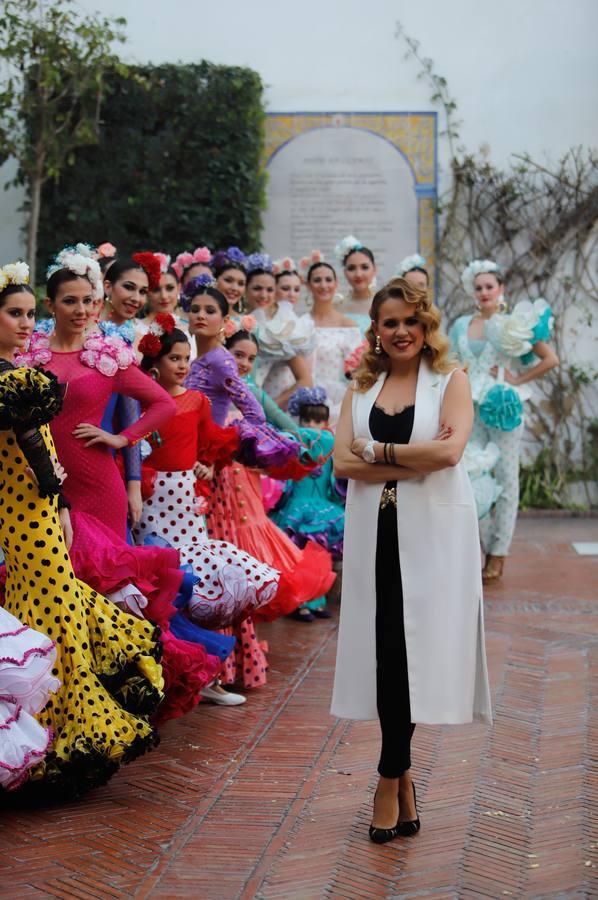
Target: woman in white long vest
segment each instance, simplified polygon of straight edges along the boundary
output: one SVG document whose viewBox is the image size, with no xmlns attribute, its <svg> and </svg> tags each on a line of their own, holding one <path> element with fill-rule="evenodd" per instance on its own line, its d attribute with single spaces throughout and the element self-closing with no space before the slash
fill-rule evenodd
<svg viewBox="0 0 598 900">
<path fill-rule="evenodd" d="M 480 551 L 475 500 L 461 458 L 472 426 L 473 409 L 467 376 L 448 362 L 448 339 L 439 331 L 440 315 L 425 291 L 398 277 L 375 294 L 371 309 L 372 326 L 366 335 L 370 345 L 344 401 L 335 441 L 335 474 L 350 478 L 346 509 L 344 567 L 340 625 L 332 714 L 353 719 L 381 719 L 382 748 L 370 838 L 379 843 L 420 830 L 414 789 L 410 774 L 410 742 L 415 724 L 459 724 L 473 721 L 492 722 L 484 640 Z"/>
</svg>

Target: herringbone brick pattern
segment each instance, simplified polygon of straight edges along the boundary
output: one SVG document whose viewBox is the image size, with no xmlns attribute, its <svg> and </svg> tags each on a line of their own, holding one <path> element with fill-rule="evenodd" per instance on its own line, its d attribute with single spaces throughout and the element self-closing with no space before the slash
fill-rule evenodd
<svg viewBox="0 0 598 900">
<path fill-rule="evenodd" d="M 161 748 L 122 771 L 109 785 L 78 804 L 36 811 L 13 809 L 4 812 L 0 825 L 0 897 L 116 898 L 125 897 L 261 898 L 471 898 L 498 897 L 565 898 L 597 896 L 596 769 L 590 765 L 598 740 L 594 700 L 598 667 L 596 613 L 597 558 L 576 557 L 571 540 L 597 540 L 595 520 L 525 520 L 521 524 L 503 585 L 488 592 L 486 611 L 489 660 L 496 718 L 494 727 L 416 728 L 413 756 L 422 826 L 420 835 L 378 848 L 367 841 L 378 747 L 377 724 L 336 722 L 328 714 L 335 650 L 335 622 L 317 622 L 309 627 L 285 620 L 262 629 L 271 646 L 270 685 L 254 694 L 243 708 L 225 709 L 203 705 L 191 715 L 164 727 Z"/>
</svg>

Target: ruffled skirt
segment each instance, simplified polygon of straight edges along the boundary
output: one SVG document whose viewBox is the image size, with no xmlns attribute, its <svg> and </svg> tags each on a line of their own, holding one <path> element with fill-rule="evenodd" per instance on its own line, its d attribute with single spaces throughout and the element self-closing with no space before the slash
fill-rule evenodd
<svg viewBox="0 0 598 900">
<path fill-rule="evenodd" d="M 5 789 L 15 789 L 27 778 L 29 769 L 43 759 L 51 740 L 51 731 L 41 726 L 33 717 L 45 706 L 51 693 L 60 688 L 60 681 L 50 673 L 57 655 L 54 643 L 45 636 L 24 625 L 0 606 L 0 786 Z"/>
<path fill-rule="evenodd" d="M 208 653 L 199 631 L 194 625 L 182 640 L 171 631 L 171 619 L 178 613 L 174 602 L 181 587 L 183 572 L 179 566 L 179 552 L 171 548 L 154 546 L 133 547 L 125 543 L 109 528 L 92 516 L 74 511 L 71 516 L 74 537 L 70 554 L 76 576 L 128 612 L 132 612 L 159 626 L 161 630 L 162 662 L 165 696 L 155 717 L 158 722 L 181 716 L 193 709 L 200 702 L 202 689 L 217 676 L 220 666 L 220 657 Z"/>
</svg>

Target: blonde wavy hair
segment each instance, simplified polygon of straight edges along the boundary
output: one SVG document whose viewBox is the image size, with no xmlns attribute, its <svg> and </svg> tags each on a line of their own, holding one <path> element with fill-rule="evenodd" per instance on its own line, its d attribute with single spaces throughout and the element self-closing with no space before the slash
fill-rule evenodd
<svg viewBox="0 0 598 900">
<path fill-rule="evenodd" d="M 434 371 L 445 374 L 455 367 L 455 363 L 450 356 L 450 342 L 440 328 L 441 314 L 438 308 L 432 302 L 427 292 L 401 277 L 395 277 L 378 291 L 373 298 L 369 314 L 373 323 L 377 323 L 381 307 L 387 299 L 401 299 L 414 307 L 413 313 L 424 326 L 424 348 L 422 352 Z M 371 325 L 365 335 L 368 345 L 361 358 L 360 364 L 354 375 L 355 390 L 365 392 L 374 385 L 381 373 L 390 371 L 390 359 L 383 349 L 381 353 L 375 353 L 376 336 Z"/>
</svg>

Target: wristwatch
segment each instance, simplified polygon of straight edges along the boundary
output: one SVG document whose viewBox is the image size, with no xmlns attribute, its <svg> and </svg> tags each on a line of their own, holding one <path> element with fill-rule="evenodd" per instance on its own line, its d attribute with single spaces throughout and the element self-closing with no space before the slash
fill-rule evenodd
<svg viewBox="0 0 598 900">
<path fill-rule="evenodd" d="M 368 463 L 372 464 L 376 462 L 376 458 L 374 448 L 374 440 L 369 440 L 365 445 L 362 452 L 362 458 Z"/>
</svg>

